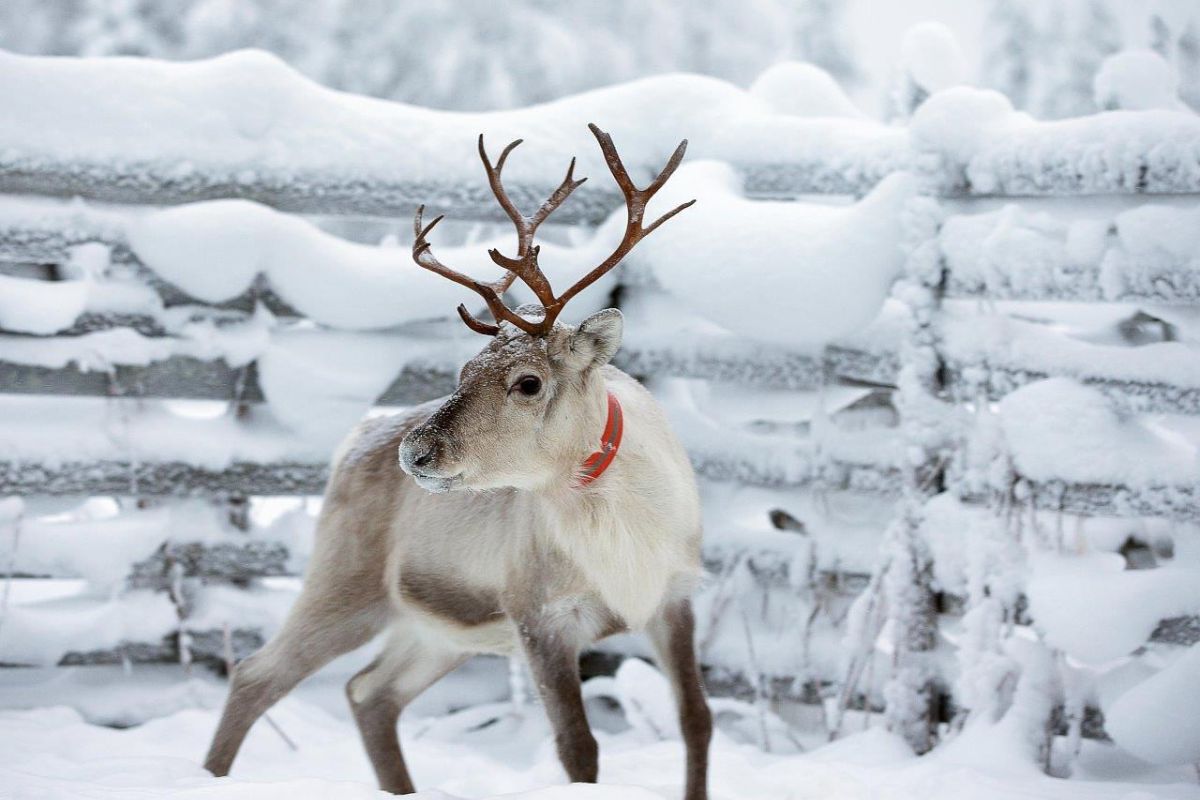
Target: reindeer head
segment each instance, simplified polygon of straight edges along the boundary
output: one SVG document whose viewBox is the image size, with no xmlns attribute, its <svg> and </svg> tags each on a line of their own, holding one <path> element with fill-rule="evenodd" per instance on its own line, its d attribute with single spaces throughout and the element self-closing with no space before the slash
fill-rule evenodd
<svg viewBox="0 0 1200 800">
<path fill-rule="evenodd" d="M 539 247 L 532 242 L 539 225 L 587 178 L 574 179 L 574 158 L 561 184 L 532 216 L 523 216 L 508 197 L 500 179 L 506 158 L 522 140 L 509 143 L 493 166 L 479 137 L 479 151 L 492 191 L 517 230 L 518 248 L 514 258 L 489 250 L 490 258 L 507 271 L 496 283 L 479 282 L 442 264 L 433 254 L 426 237 L 443 217 L 422 226 L 422 206 L 414 220 L 413 259 L 422 267 L 472 289 L 482 297 L 496 322 L 480 322 L 461 304 L 457 310 L 465 325 L 494 339 L 463 367 L 456 391 L 440 408 L 405 437 L 400 448 L 401 467 L 429 491 L 510 487 L 534 489 L 573 473 L 595 442 L 594 420 L 602 418 L 604 393 L 597 390 L 600 368 L 607 364 L 621 344 L 622 316 L 615 308 L 596 313 L 574 328 L 556 321 L 568 301 L 613 268 L 640 240 L 695 201 L 676 207 L 646 227 L 642 224 L 646 205 L 679 166 L 688 142 L 681 142 L 660 174 L 644 190 L 635 187 L 609 136 L 593 124 L 588 126 L 598 141 L 610 171 L 624 195 L 628 211 L 625 235 L 611 254 L 567 290 L 556 295 L 538 264 Z M 540 304 L 510 309 L 501 297 L 518 277 L 531 289 Z"/>
</svg>

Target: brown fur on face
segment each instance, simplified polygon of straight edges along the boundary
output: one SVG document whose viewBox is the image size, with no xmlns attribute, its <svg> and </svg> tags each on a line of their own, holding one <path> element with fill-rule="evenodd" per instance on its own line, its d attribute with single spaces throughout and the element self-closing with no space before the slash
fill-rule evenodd
<svg viewBox="0 0 1200 800">
<path fill-rule="evenodd" d="M 580 428 L 595 418 L 595 410 L 589 407 L 594 381 L 620 344 L 621 316 L 611 308 L 590 317 L 577 328 L 558 324 L 545 337 L 535 337 L 507 324 L 479 354 L 464 366 L 456 392 L 425 421 L 407 435 L 400 448 L 400 464 L 424 488 L 432 492 L 505 487 L 536 489 L 570 474 L 588 451 L 580 447 L 596 435 Z M 530 378 L 541 383 L 538 393 L 529 396 L 519 388 Z"/>
</svg>

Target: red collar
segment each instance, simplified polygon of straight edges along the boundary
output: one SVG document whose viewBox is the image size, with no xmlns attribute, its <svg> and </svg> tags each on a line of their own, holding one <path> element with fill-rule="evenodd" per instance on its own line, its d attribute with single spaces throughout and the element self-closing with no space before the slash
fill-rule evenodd
<svg viewBox="0 0 1200 800">
<path fill-rule="evenodd" d="M 602 434 L 600 450 L 594 452 L 583 461 L 578 479 L 578 486 L 583 487 L 589 485 L 601 476 L 614 461 L 619 449 L 623 432 L 623 418 L 622 407 L 614 394 L 610 390 L 607 394 L 608 402 L 607 406 L 608 410 L 606 425 Z"/>
</svg>

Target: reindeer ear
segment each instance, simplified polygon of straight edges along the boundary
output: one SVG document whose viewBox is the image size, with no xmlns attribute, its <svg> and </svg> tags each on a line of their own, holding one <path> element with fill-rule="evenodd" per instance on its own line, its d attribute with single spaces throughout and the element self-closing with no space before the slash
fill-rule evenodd
<svg viewBox="0 0 1200 800">
<path fill-rule="evenodd" d="M 584 320 L 571 335 L 569 349 L 574 357 L 584 362 L 582 366 L 602 366 L 608 363 L 620 347 L 623 330 L 623 317 L 620 311 L 614 308 L 609 308 L 596 313 Z"/>
</svg>

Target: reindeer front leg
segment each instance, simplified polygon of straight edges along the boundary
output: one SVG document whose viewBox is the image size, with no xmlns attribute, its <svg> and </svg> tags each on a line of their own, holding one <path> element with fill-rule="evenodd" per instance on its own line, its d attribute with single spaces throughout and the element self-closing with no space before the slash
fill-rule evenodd
<svg viewBox="0 0 1200 800">
<path fill-rule="evenodd" d="M 685 800 L 707 800 L 708 751 L 712 733 L 712 716 L 705 695 L 694 646 L 694 618 L 690 601 L 686 598 L 668 602 L 646 628 L 662 670 L 670 679 L 678 709 L 681 730 L 686 749 L 687 762 Z"/>
<path fill-rule="evenodd" d="M 540 609 L 534 613 L 515 615 L 523 648 L 545 709 L 554 730 L 558 755 L 571 782 L 596 783 L 598 774 L 598 745 L 590 730 L 582 698 L 578 662 L 581 647 L 576 630 L 565 624 L 562 616 Z"/>
</svg>

